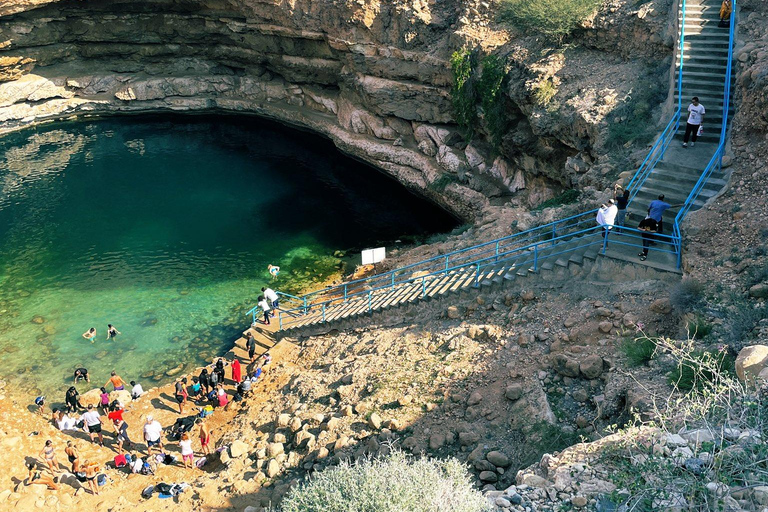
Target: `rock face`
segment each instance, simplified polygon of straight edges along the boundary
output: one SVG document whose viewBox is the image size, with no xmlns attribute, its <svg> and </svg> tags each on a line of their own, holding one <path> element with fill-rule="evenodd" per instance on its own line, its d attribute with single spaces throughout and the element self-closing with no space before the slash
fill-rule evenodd
<svg viewBox="0 0 768 512">
<path fill-rule="evenodd" d="M 474 47 L 493 34 L 501 41 L 509 36 L 486 29 L 470 36 L 459 22 L 468 12 L 481 27 L 498 14 L 490 2 L 471 6 L 458 0 L 424 2 L 420 0 L 340 2 L 234 0 L 227 2 L 154 0 L 133 4 L 119 0 L 73 3 L 50 0 L 25 0 L 0 6 L 0 86 L 0 133 L 43 120 L 74 115 L 172 111 L 255 113 L 328 136 L 341 150 L 363 159 L 466 218 L 473 218 L 490 205 L 487 197 L 525 192 L 533 203 L 551 197 L 550 186 L 566 187 L 583 180 L 597 158 L 607 116 L 616 106 L 616 98 L 632 91 L 631 80 L 614 81 L 612 76 L 640 76 L 670 55 L 671 47 L 662 5 L 639 16 L 630 6 L 597 19 L 574 63 L 592 88 L 584 95 L 577 79 L 558 90 L 560 109 L 548 110 L 534 100 L 535 85 L 553 80 L 566 63 L 561 58 L 539 57 L 540 51 L 515 52 L 509 75 L 511 88 L 502 99 L 508 126 L 500 147 L 493 150 L 482 132 L 469 146 L 456 129 L 451 103 L 451 53 L 464 46 Z M 614 57 L 628 53 L 645 56 L 630 63 Z"/>
</svg>

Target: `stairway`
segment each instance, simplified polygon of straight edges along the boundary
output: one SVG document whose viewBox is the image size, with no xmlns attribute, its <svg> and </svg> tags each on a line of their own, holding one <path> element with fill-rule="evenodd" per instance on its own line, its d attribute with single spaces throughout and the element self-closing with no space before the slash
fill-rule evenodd
<svg viewBox="0 0 768 512">
<path fill-rule="evenodd" d="M 381 311 L 422 300 L 428 300 L 464 290 L 507 283 L 558 267 L 565 268 L 572 264 L 580 265 L 587 261 L 594 261 L 602 250 L 603 242 L 599 233 L 590 233 L 555 244 L 544 244 L 540 249 L 517 252 L 513 255 L 502 260 L 484 265 L 478 270 L 475 264 L 443 274 L 428 276 L 382 289 L 374 290 L 369 293 L 364 292 L 346 301 L 340 298 L 335 302 L 327 303 L 324 308 L 316 306 L 305 314 L 300 311 L 288 312 L 280 311 L 282 332 L 289 332 L 306 326 L 325 322 L 338 321 L 374 311 Z"/>
<path fill-rule="evenodd" d="M 656 164 L 629 206 L 630 221 L 626 225 L 635 226 L 646 215 L 649 204 L 663 194 L 666 202 L 674 206 L 664 213 L 665 233 L 670 235 L 672 224 L 681 206 L 687 199 L 718 147 L 723 119 L 723 97 L 725 88 L 730 30 L 718 26 L 721 0 L 686 0 L 685 33 L 683 48 L 682 108 L 680 115 L 680 125 L 662 160 Z M 697 96 L 706 110 L 704 121 L 705 132 L 697 141 L 694 147 L 682 148 L 682 142 L 688 115 L 687 108 L 693 96 Z M 711 198 L 717 195 L 727 183 L 727 175 L 720 169 L 714 171 L 693 203 L 690 210 L 698 210 Z M 675 62 L 675 79 L 679 77 L 680 70 L 679 49 Z M 657 259 L 672 262 L 672 254 L 659 254 Z M 620 259 L 636 259 L 637 255 L 628 254 L 626 258 L 613 254 Z M 675 101 L 680 97 L 680 92 L 675 87 Z M 682 9 L 678 15 L 679 23 L 683 20 Z M 729 107 L 729 116 L 734 110 Z M 659 247 L 669 247 L 668 243 Z"/>
<path fill-rule="evenodd" d="M 697 96 L 706 110 L 704 121 L 704 133 L 698 140 L 703 143 L 707 142 L 717 144 L 720 139 L 720 129 L 723 119 L 723 101 L 729 42 L 729 29 L 718 25 L 721 0 L 686 0 L 685 33 L 683 49 L 682 109 L 677 139 L 682 140 L 688 115 L 687 108 L 693 96 Z M 676 65 L 675 80 L 679 78 L 680 69 L 679 48 L 675 60 Z M 678 23 L 683 21 L 682 9 L 678 15 Z M 675 88 L 675 102 L 680 96 L 680 92 Z M 733 114 L 732 107 L 729 114 Z"/>
<path fill-rule="evenodd" d="M 652 248 L 647 260 L 640 262 L 638 257 L 641 241 L 641 233 L 614 228 L 605 240 L 595 222 L 595 210 L 496 240 L 489 240 L 480 244 L 365 279 L 350 282 L 302 297 L 296 297 L 299 308 L 278 311 L 281 332 L 294 331 L 310 325 L 342 320 L 456 292 L 515 281 L 540 272 L 595 260 L 601 253 L 605 256 L 669 272 L 679 272 L 678 250 L 681 243 L 678 230 L 675 243 L 658 240 Z M 728 29 L 718 27 L 720 0 L 686 0 L 683 49 L 682 92 L 675 86 L 675 100 L 682 98 L 680 125 L 675 133 L 673 117 L 633 179 L 635 194 L 628 208 L 627 227 L 634 228 L 646 214 L 649 203 L 662 194 L 673 207 L 664 214 L 664 235 L 671 235 L 681 205 L 687 201 L 705 169 L 714 169 L 694 200 L 683 208 L 681 220 L 689 209 L 699 209 L 727 184 L 727 176 L 716 163 L 722 157 L 721 134 L 730 34 Z M 698 96 L 706 111 L 704 123 L 705 131 L 694 147 L 683 148 L 681 144 L 688 114 L 687 107 L 692 96 Z M 679 55 L 675 67 L 676 78 L 680 74 Z"/>
</svg>

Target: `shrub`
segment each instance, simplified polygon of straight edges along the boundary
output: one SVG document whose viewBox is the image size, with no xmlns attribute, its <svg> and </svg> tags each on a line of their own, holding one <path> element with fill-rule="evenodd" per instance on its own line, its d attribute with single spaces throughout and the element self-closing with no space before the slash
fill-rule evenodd
<svg viewBox="0 0 768 512">
<path fill-rule="evenodd" d="M 547 79 L 540 82 L 533 87 L 533 96 L 535 104 L 540 107 L 546 106 L 557 93 L 557 88 L 552 79 Z"/>
<path fill-rule="evenodd" d="M 481 101 L 485 124 L 493 145 L 497 149 L 501 146 L 502 138 L 508 126 L 508 118 L 504 110 L 504 104 L 503 85 L 507 72 L 503 63 L 496 55 L 489 55 L 482 60 L 482 72 L 477 84 L 477 88 Z"/>
<path fill-rule="evenodd" d="M 635 338 L 630 337 L 623 340 L 620 346 L 620 350 L 624 353 L 629 365 L 633 367 L 637 367 L 645 364 L 653 358 L 656 350 L 656 345 L 652 338 L 645 336 Z"/>
<path fill-rule="evenodd" d="M 364 459 L 357 462 L 343 461 L 337 466 L 318 473 L 306 483 L 292 489 L 282 503 L 281 512 L 365 512 L 369 511 L 394 512 L 427 512 L 431 511 L 478 512 L 491 510 L 481 492 L 474 489 L 465 465 L 452 458 L 441 460 L 425 458 L 411 459 L 400 451 L 394 450 L 387 457 Z"/>
<path fill-rule="evenodd" d="M 706 320 L 701 314 L 696 314 L 686 322 L 686 328 L 689 336 L 699 339 L 706 337 L 712 332 L 713 325 Z"/>
<path fill-rule="evenodd" d="M 767 394 L 749 387 L 739 381 L 730 369 L 731 357 L 724 351 L 702 353 L 696 349 L 692 339 L 680 341 L 660 338 L 654 340 L 658 350 L 663 351 L 688 373 L 690 380 L 699 384 L 684 390 L 678 386 L 671 393 L 656 386 L 649 390 L 652 421 L 644 422 L 638 419 L 620 431 L 615 442 L 602 453 L 602 462 L 610 466 L 609 477 L 619 490 L 608 497 L 616 506 L 603 508 L 618 510 L 651 511 L 674 508 L 688 510 L 730 510 L 734 503 L 732 493 L 741 492 L 768 481 L 768 444 L 760 439 L 768 429 L 768 416 L 765 412 Z M 689 440 L 690 453 L 666 445 L 670 435 L 699 429 L 710 438 L 698 444 Z M 744 509 L 760 509 L 756 503 L 742 502 Z"/>
<path fill-rule="evenodd" d="M 459 182 L 458 177 L 452 174 L 445 172 L 436 178 L 428 187 L 435 192 L 442 193 L 449 184 Z"/>
<path fill-rule="evenodd" d="M 638 79 L 637 85 L 621 100 L 616 105 L 608 118 L 608 131 L 605 146 L 609 149 L 616 149 L 628 146 L 636 142 L 642 143 L 650 141 L 658 132 L 653 114 L 653 110 L 665 100 L 667 92 L 662 76 L 668 69 L 663 66 L 649 69 L 645 75 Z"/>
<path fill-rule="evenodd" d="M 466 139 L 471 141 L 477 122 L 477 93 L 472 75 L 476 59 L 475 55 L 468 48 L 452 53 L 451 63 L 453 78 L 453 86 L 451 92 L 451 97 L 454 116 Z"/>
<path fill-rule="evenodd" d="M 704 286 L 698 281 L 694 279 L 683 279 L 680 283 L 676 284 L 671 291 L 670 296 L 670 301 L 673 307 L 680 312 L 685 312 L 693 310 L 700 305 L 704 297 Z"/>
<path fill-rule="evenodd" d="M 501 16 L 503 20 L 507 20 L 524 31 L 534 31 L 553 39 L 561 40 L 566 36 L 580 23 L 592 14 L 603 4 L 603 0 L 502 0 L 501 7 Z"/>
<path fill-rule="evenodd" d="M 676 367 L 668 376 L 669 383 L 682 391 L 701 390 L 710 387 L 725 375 L 735 375 L 735 359 L 725 349 L 714 352 L 710 351 L 691 351 L 686 359 L 678 360 Z"/>
</svg>

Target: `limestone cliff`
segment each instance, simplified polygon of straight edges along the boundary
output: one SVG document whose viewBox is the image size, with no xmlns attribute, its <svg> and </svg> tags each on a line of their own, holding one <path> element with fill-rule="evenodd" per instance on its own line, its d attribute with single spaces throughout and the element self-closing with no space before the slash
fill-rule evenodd
<svg viewBox="0 0 768 512">
<path fill-rule="evenodd" d="M 6 1 L 0 8 L 0 133 L 44 120 L 86 115 L 156 111 L 182 111 L 254 113 L 312 130 L 330 137 L 339 148 L 376 166 L 467 219 L 477 219 L 489 206 L 489 198 L 521 192 L 512 203 L 528 206 L 552 196 L 558 188 L 603 186 L 622 170 L 608 154 L 609 122 L 622 123 L 627 117 L 612 119 L 608 115 L 633 100 L 639 76 L 663 82 L 674 38 L 674 11 L 669 0 L 656 0 L 637 6 L 635 2 L 616 0 L 580 28 L 569 46 L 557 49 L 535 35 L 516 33 L 497 21 L 499 6 L 473 0 L 409 0 L 389 2 L 374 0 L 255 0 L 39 1 Z M 499 54 L 509 64 L 508 89 L 502 99 L 507 128 L 500 148 L 494 151 L 482 132 L 468 145 L 459 133 L 452 114 L 450 54 L 461 47 Z M 543 83 L 552 84 L 554 96 L 546 102 L 535 100 L 535 91 Z"/>
</svg>

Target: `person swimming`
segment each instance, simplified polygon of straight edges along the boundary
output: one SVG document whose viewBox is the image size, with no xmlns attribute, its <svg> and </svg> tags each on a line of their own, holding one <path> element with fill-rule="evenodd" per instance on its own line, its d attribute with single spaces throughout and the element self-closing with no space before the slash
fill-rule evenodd
<svg viewBox="0 0 768 512">
<path fill-rule="evenodd" d="M 280 267 L 279 266 L 271 265 L 272 264 L 268 265 L 268 270 L 273 279 L 276 279 L 278 276 L 280 271 Z"/>
<path fill-rule="evenodd" d="M 108 324 L 107 336 L 107 340 L 114 339 L 117 335 L 121 334 L 112 324 Z"/>
<path fill-rule="evenodd" d="M 92 342 L 90 343 L 94 343 L 96 335 L 96 329 L 92 327 L 89 330 L 82 334 L 82 337 L 88 340 Z"/>
</svg>

